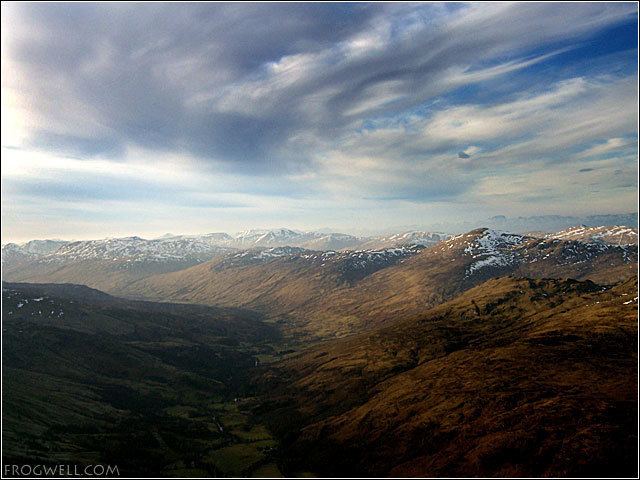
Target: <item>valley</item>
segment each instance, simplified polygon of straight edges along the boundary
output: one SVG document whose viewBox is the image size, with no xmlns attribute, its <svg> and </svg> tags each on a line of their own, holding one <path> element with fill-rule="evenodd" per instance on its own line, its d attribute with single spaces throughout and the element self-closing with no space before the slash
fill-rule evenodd
<svg viewBox="0 0 640 480">
<path fill-rule="evenodd" d="M 3 421 L 4 463 L 34 462 L 116 463 L 127 475 L 192 476 L 476 476 L 578 476 L 597 471 L 628 475 L 634 467 L 637 342 L 637 249 L 631 229 L 580 228 L 549 234 L 515 234 L 482 228 L 455 236 L 415 232 L 367 240 L 370 249 L 315 250 L 299 246 L 279 245 L 238 249 L 226 235 L 207 235 L 208 240 L 168 236 L 158 242 L 136 238 L 56 244 L 10 245 L 3 249 Z M 267 241 L 279 243 L 282 231 L 277 231 Z"/>
<path fill-rule="evenodd" d="M 1 326 L 2 390 L 0 451 L 3 478 L 640 478 L 638 163 L 638 2 L 36 2 L 2 2 Z"/>
<path fill-rule="evenodd" d="M 116 464 L 122 475 L 147 476 L 151 473 L 163 476 L 247 476 L 262 471 L 278 473 L 273 453 L 277 444 L 263 426 L 255 423 L 249 413 L 255 400 L 248 382 L 261 356 L 277 357 L 281 342 L 279 333 L 252 314 L 208 307 L 125 301 L 82 286 L 17 284 L 5 284 L 3 288 L 3 442 L 3 462 L 17 464 L 39 462 L 50 465 L 61 462 Z"/>
</svg>

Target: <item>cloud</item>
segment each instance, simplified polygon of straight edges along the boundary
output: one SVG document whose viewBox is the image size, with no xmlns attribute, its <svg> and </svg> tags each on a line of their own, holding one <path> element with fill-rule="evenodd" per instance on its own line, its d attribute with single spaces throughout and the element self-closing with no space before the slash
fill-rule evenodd
<svg viewBox="0 0 640 480">
<path fill-rule="evenodd" d="M 468 147 L 462 151 L 458 152 L 458 158 L 463 159 L 467 159 L 471 158 L 471 156 L 476 154 L 480 152 L 481 150 L 479 147 L 475 146 L 470 146 Z"/>
<path fill-rule="evenodd" d="M 459 203 L 488 202 L 487 178 L 510 184 L 531 174 L 522 169 L 550 169 L 562 176 L 584 169 L 627 172 L 637 149 L 637 49 L 634 38 L 602 54 L 588 48 L 594 36 L 614 37 L 620 25 L 636 24 L 637 6 L 628 3 L 374 4 L 158 4 L 100 3 L 70 4 L 25 3 L 3 5 L 3 166 L 3 181 L 14 207 L 76 202 L 93 213 L 100 203 L 125 202 L 154 212 L 153 201 L 187 210 L 191 206 L 228 206 L 239 222 L 272 218 L 282 224 L 311 212 L 317 219 L 339 217 L 349 226 L 355 221 L 344 212 L 357 211 L 362 217 L 389 209 L 389 221 L 412 215 L 411 210 L 439 204 L 445 212 L 470 212 Z M 576 202 L 561 183 L 553 183 L 552 195 L 568 208 Z M 601 181 L 599 194 L 608 205 L 621 185 Z M 522 187 L 509 192 L 515 201 L 540 195 Z"/>
<path fill-rule="evenodd" d="M 419 5 L 317 4 L 193 4 L 181 6 L 166 4 L 87 4 L 81 5 L 29 4 L 6 7 L 11 24 L 6 49 L 9 63 L 17 72 L 8 87 L 30 105 L 28 143 L 33 147 L 89 156 L 99 154 L 117 158 L 130 144 L 160 151 L 184 152 L 249 173 L 295 169 L 309 163 L 309 146 L 291 141 L 304 137 L 327 142 L 346 133 L 369 115 L 398 112 L 456 88 L 527 67 L 545 58 L 500 62 L 500 57 L 520 55 L 547 43 L 562 41 L 625 19 L 634 9 L 623 5 L 543 6 L 536 4 L 468 6 L 451 11 L 440 6 Z M 482 134 L 482 126 L 467 125 L 475 139 Z"/>
<path fill-rule="evenodd" d="M 608 139 L 606 142 L 597 144 L 579 153 L 579 156 L 583 158 L 599 156 L 613 152 L 620 151 L 635 145 L 635 141 L 618 137 Z"/>
</svg>

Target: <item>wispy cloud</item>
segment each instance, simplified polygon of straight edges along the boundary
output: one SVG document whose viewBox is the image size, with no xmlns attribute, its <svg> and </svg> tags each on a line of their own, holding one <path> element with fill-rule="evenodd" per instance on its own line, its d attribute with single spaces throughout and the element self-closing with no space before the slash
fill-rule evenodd
<svg viewBox="0 0 640 480">
<path fill-rule="evenodd" d="M 353 222 L 332 210 L 338 205 L 361 213 L 388 207 L 389 220 L 409 218 L 416 203 L 438 205 L 441 217 L 455 210 L 454 204 L 483 197 L 487 178 L 517 178 L 523 164 L 574 173 L 607 156 L 613 169 L 627 169 L 629 155 L 636 151 L 637 83 L 637 39 L 627 35 L 624 25 L 636 24 L 637 7 L 631 3 L 401 4 L 62 4 L 31 3 L 3 6 L 3 156 L 10 165 L 3 169 L 3 180 L 13 211 L 20 211 L 19 197 L 39 201 L 71 199 L 79 204 L 110 200 L 144 203 L 170 200 L 176 205 L 249 205 L 244 222 L 282 207 L 281 222 L 298 221 L 304 210 L 313 215 L 306 223 Z M 50 164 L 18 175 L 19 165 L 35 154 L 47 157 Z M 73 168 L 64 176 L 51 174 L 64 159 L 86 163 L 87 172 Z M 123 174 L 117 178 L 93 168 L 106 163 Z M 551 187 L 560 198 L 568 191 L 560 184 Z M 146 165 L 148 178 L 136 177 L 140 165 Z M 527 194 L 519 189 L 510 193 L 516 202 Z M 569 211 L 576 205 L 569 196 L 562 207 Z M 172 186 L 161 186 L 157 178 L 167 176 Z M 600 61 L 609 73 L 593 71 Z M 613 186 L 602 195 L 619 195 Z"/>
</svg>

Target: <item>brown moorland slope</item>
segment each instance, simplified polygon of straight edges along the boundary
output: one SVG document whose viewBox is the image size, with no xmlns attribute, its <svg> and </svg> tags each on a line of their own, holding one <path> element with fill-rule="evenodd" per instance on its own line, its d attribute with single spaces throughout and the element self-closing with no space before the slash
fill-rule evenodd
<svg viewBox="0 0 640 480">
<path fill-rule="evenodd" d="M 637 282 L 635 278 L 609 289 L 590 282 L 499 278 L 480 285 L 418 317 L 367 333 L 322 343 L 288 359 L 262 378 L 271 397 L 262 410 L 282 440 L 290 461 L 285 470 L 309 469 L 327 475 L 460 476 L 632 476 L 636 474 L 637 422 Z"/>
<path fill-rule="evenodd" d="M 482 229 L 448 239 L 430 248 L 408 247 L 369 251 L 323 252 L 294 247 L 279 247 L 222 254 L 210 261 L 194 265 L 185 260 L 139 261 L 80 257 L 73 261 L 37 261 L 20 265 L 4 265 L 5 280 L 34 282 L 79 283 L 102 289 L 112 294 L 163 301 L 185 302 L 254 309 L 278 322 L 288 335 L 301 338 L 344 336 L 383 325 L 390 319 L 420 313 L 490 278 L 506 275 L 561 278 L 590 279 L 600 283 L 612 283 L 633 276 L 637 267 L 637 248 L 633 246 L 617 246 L 568 240 L 536 238 Z"/>
<path fill-rule="evenodd" d="M 115 295 L 127 296 L 131 284 L 146 277 L 164 273 L 183 270 L 194 265 L 194 261 L 182 260 L 167 262 L 148 262 L 132 263 L 126 260 L 118 261 L 100 259 L 78 260 L 63 262 L 44 262 L 38 258 L 27 262 L 16 262 L 3 265 L 3 280 L 14 282 L 43 283 L 64 283 L 85 285 Z"/>
<path fill-rule="evenodd" d="M 299 320 L 296 329 L 322 336 L 351 334 L 367 328 L 374 328 L 385 324 L 391 319 L 418 314 L 491 278 L 507 275 L 522 276 L 532 278 L 568 278 L 610 284 L 633 277 L 637 271 L 637 250 L 635 246 L 623 247 L 591 244 L 575 241 L 549 240 L 497 232 L 487 229 L 479 229 L 450 239 L 424 251 L 396 266 L 381 270 L 365 278 L 354 287 L 337 289 L 328 296 L 312 300 L 290 315 Z"/>
<path fill-rule="evenodd" d="M 602 283 L 613 283 L 634 276 L 637 266 L 637 252 L 635 247 L 622 247 L 553 239 L 549 240 L 497 232 L 487 229 L 477 229 L 411 255 L 400 255 L 390 262 L 363 269 L 357 264 L 344 261 L 350 255 L 346 252 L 330 258 L 320 253 L 285 255 L 263 261 L 235 263 L 228 257 L 176 272 L 152 276 L 130 285 L 131 291 L 148 298 L 250 308 L 259 310 L 280 321 L 286 332 L 293 335 L 322 337 L 343 336 L 383 325 L 390 319 L 420 313 L 490 278 L 507 275 L 560 278 L 589 279 Z"/>
<path fill-rule="evenodd" d="M 149 277 L 131 285 L 131 291 L 148 298 L 198 302 L 211 305 L 238 306 L 259 310 L 280 321 L 284 330 L 293 335 L 324 337 L 345 335 L 382 325 L 391 319 L 420 313 L 488 279 L 504 275 L 517 275 L 538 278 L 572 278 L 580 280 L 590 279 L 602 283 L 613 283 L 634 276 L 637 266 L 637 252 L 635 248 L 583 243 L 575 241 L 549 240 L 497 232 L 487 229 L 479 229 L 452 238 L 433 247 L 407 255 L 400 255 L 391 262 L 366 269 L 345 261 L 349 254 L 345 252 L 330 258 L 320 253 L 285 255 L 265 261 L 235 263 L 226 258 L 216 260 L 181 271 Z"/>
<path fill-rule="evenodd" d="M 171 299 L 179 301 L 252 308 L 268 313 L 272 318 L 300 311 L 310 301 L 324 298 L 336 291 L 351 288 L 375 272 L 398 265 L 419 253 L 420 247 L 395 248 L 377 251 L 322 252 L 292 247 L 280 247 L 266 250 L 251 250 L 221 258 L 177 272 L 153 276 L 130 285 L 130 291 L 140 296 L 157 299 Z"/>
</svg>

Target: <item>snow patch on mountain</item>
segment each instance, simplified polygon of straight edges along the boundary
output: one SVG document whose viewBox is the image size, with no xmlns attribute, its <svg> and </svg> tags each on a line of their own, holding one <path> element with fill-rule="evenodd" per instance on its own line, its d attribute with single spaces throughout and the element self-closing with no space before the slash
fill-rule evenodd
<svg viewBox="0 0 640 480">
<path fill-rule="evenodd" d="M 512 247 L 522 244 L 524 240 L 524 236 L 488 229 L 486 229 L 482 235 L 476 237 L 467 244 L 463 252 L 477 260 L 467 267 L 466 272 L 466 277 L 482 269 L 489 267 L 506 267 L 512 265 L 517 259 L 516 254 L 513 252 Z"/>
<path fill-rule="evenodd" d="M 450 237 L 448 235 L 443 233 L 420 231 L 409 231 L 407 232 L 399 233 L 380 239 L 383 241 L 396 245 L 405 245 L 409 244 L 413 245 L 428 246 L 434 245 Z"/>
<path fill-rule="evenodd" d="M 277 244 L 287 244 L 299 241 L 304 235 L 304 233 L 284 228 L 279 229 L 267 230 L 258 230 L 254 229 L 238 233 L 234 240 L 234 244 L 241 246 L 267 246 Z"/>
<path fill-rule="evenodd" d="M 100 240 L 83 241 L 71 242 L 61 247 L 54 253 L 41 257 L 40 262 L 63 262 L 89 260 L 102 260 L 136 262 L 163 262 L 187 260 L 196 261 L 205 261 L 210 259 L 215 255 L 226 253 L 233 249 L 219 246 L 216 238 L 210 238 L 206 236 L 179 236 L 149 240 L 138 237 L 111 238 Z"/>
<path fill-rule="evenodd" d="M 44 255 L 52 253 L 56 251 L 61 247 L 69 242 L 61 240 L 33 240 L 20 245 L 23 251 L 34 254 L 39 255 Z"/>
<path fill-rule="evenodd" d="M 638 245 L 638 234 L 637 229 L 624 226 L 611 226 L 589 227 L 582 225 L 581 226 L 573 227 L 554 233 L 546 235 L 546 238 L 552 238 L 566 240 L 575 240 L 590 243 L 595 243 L 617 245 Z"/>
<path fill-rule="evenodd" d="M 412 230 L 384 236 L 375 237 L 368 239 L 364 239 L 360 249 L 381 249 L 404 246 L 409 246 L 414 245 L 424 247 L 430 247 L 440 243 L 451 237 L 447 234 L 436 232 L 418 231 Z"/>
<path fill-rule="evenodd" d="M 636 261 L 636 247 L 631 245 L 613 245 L 605 243 L 589 243 L 573 240 L 565 240 L 554 238 L 543 239 L 498 231 L 490 229 L 482 229 L 452 237 L 441 245 L 438 249 L 443 252 L 453 249 L 461 248 L 464 256 L 470 256 L 473 261 L 465 268 L 465 278 L 489 268 L 505 268 L 540 262 L 553 262 L 556 266 L 569 265 L 575 265 L 591 261 L 600 255 L 612 253 L 620 256 L 624 264 Z"/>
</svg>

